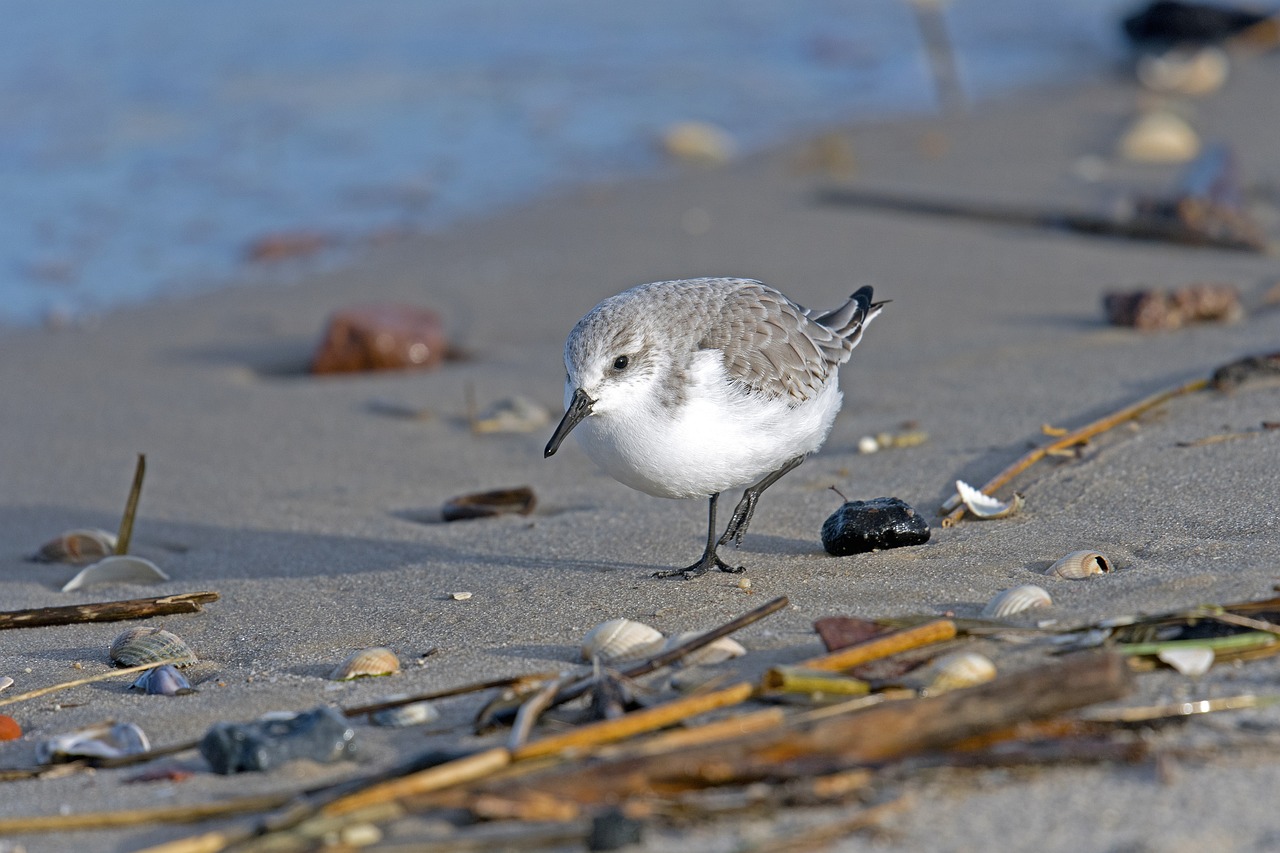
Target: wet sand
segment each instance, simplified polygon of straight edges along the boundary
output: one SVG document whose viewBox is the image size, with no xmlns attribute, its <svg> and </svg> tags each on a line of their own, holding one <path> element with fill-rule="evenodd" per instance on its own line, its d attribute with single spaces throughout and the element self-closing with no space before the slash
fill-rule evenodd
<svg viewBox="0 0 1280 853">
<path fill-rule="evenodd" d="M 1100 294 L 1112 288 L 1234 282 L 1252 298 L 1280 273 L 1274 258 L 818 204 L 806 140 L 729 166 L 574 192 L 440 234 L 375 248 L 340 270 L 114 313 L 86 330 L 17 332 L 0 339 L 1 429 L 5 438 L 0 534 L 5 610 L 203 590 L 223 596 L 200 614 L 159 619 L 200 653 L 198 695 L 171 699 L 130 694 L 121 678 L 6 707 L 28 734 L 0 747 L 0 766 L 31 765 L 37 739 L 109 718 L 138 722 L 159 746 L 199 737 L 214 722 L 332 703 L 347 706 L 499 676 L 573 668 L 584 631 L 608 617 L 632 616 L 669 633 L 711 627 L 781 594 L 792 606 L 743 632 L 743 676 L 820 651 L 811 622 L 836 613 L 874 617 L 926 612 L 973 616 L 997 590 L 1035 580 L 1049 560 L 1083 547 L 1108 553 L 1120 570 L 1086 582 L 1048 582 L 1061 623 L 1269 596 L 1280 562 L 1280 432 L 1186 448 L 1180 443 L 1280 419 L 1280 392 L 1273 386 L 1181 398 L 1090 446 L 1079 460 L 1044 462 L 1016 482 L 1028 505 L 1017 518 L 935 530 L 927 546 L 844 558 L 826 556 L 817 532 L 841 499 L 897 495 L 936 521 L 956 478 L 981 484 L 1041 438 L 1042 423 L 1067 428 L 1280 342 L 1280 310 L 1254 312 L 1239 324 L 1143 335 L 1103 324 Z M 759 277 L 806 305 L 833 306 L 863 283 L 891 302 L 841 373 L 846 405 L 824 449 L 767 492 L 740 552 L 754 596 L 723 574 L 685 583 L 651 579 L 652 571 L 690 563 L 701 549 L 705 504 L 654 499 L 612 482 L 571 442 L 549 461 L 541 455 L 551 427 L 523 435 L 474 436 L 466 426 L 468 394 L 480 404 L 521 393 L 559 413 L 564 335 L 598 300 L 642 281 L 703 275 Z M 1279 743 L 1280 709 L 1223 713 L 1155 738 L 1184 757 L 1153 763 L 1015 771 L 934 771 L 887 777 L 877 794 L 913 793 L 912 806 L 886 822 L 886 834 L 846 839 L 840 849 L 1257 849 L 1275 845 L 1280 825 L 1266 795 L 1280 780 L 1267 748 Z M 1133 189 L 1166 190 L 1178 169 L 1116 164 L 1114 143 L 1142 95 L 1122 82 L 984 106 L 969 116 L 846 127 L 859 186 L 963 199 L 1097 209 Z M 5 783 L 0 817 L 191 803 L 311 786 L 389 766 L 410 753 L 457 742 L 479 699 L 449 700 L 429 732 L 358 727 L 361 762 L 218 778 L 192 752 L 170 761 L 196 773 L 185 781 L 124 784 L 136 768 Z M 470 356 L 437 372 L 314 379 L 301 372 L 327 315 L 337 307 L 368 301 L 406 301 L 439 309 Z M 172 581 L 58 592 L 75 569 L 25 561 L 40 542 L 70 526 L 116 527 L 137 451 L 149 459 L 133 551 L 158 562 Z M 1222 92 L 1195 104 L 1195 123 L 1206 137 L 1233 145 L 1247 184 L 1277 186 L 1280 114 L 1268 109 L 1278 57 L 1246 63 Z M 104 624 L 3 631 L 0 642 L 11 694 L 108 670 L 106 646 L 125 625 Z M 1274 692 L 1280 664 L 1266 660 L 1216 668 L 1196 682 L 1169 672 L 1144 675 L 1132 703 Z M 132 849 L 239 822 L 238 818 L 188 826 L 14 836 L 27 850 Z M 757 821 L 736 819 L 676 838 L 655 828 L 649 845 L 731 850 L 823 817 L 796 812 Z M 525 484 L 540 497 L 533 516 L 441 524 L 438 507 L 457 493 Z M 354 648 L 390 645 L 406 664 L 402 675 L 336 686 L 324 676 Z M 920 447 L 860 456 L 858 438 L 912 421 L 932 436 Z M 1103 181 L 1081 179 L 1080 157 L 1102 157 Z M 430 412 L 420 420 L 387 416 L 386 402 Z"/>
</svg>

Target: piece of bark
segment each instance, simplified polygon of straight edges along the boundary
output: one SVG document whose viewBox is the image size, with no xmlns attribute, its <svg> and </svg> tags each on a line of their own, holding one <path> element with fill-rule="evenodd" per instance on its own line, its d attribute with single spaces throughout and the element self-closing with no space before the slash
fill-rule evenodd
<svg viewBox="0 0 1280 853">
<path fill-rule="evenodd" d="M 204 604 L 219 600 L 218 592 L 204 591 L 158 597 L 0 612 L 0 629 L 36 627 L 94 622 L 105 622 L 147 618 L 164 615 L 199 612 Z"/>
</svg>

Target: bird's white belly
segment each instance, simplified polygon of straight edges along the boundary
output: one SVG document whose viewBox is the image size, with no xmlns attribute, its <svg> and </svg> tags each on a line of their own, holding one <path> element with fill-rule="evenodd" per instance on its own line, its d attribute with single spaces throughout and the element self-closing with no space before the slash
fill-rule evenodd
<svg viewBox="0 0 1280 853">
<path fill-rule="evenodd" d="M 843 399 L 834 376 L 817 396 L 793 408 L 783 399 L 776 400 L 729 391 L 722 377 L 703 376 L 704 385 L 694 387 L 683 405 L 673 408 L 651 407 L 587 417 L 575 431 L 589 456 L 609 474 L 627 486 L 659 497 L 688 498 L 703 496 L 753 484 L 793 458 L 816 451 L 826 439 Z"/>
</svg>

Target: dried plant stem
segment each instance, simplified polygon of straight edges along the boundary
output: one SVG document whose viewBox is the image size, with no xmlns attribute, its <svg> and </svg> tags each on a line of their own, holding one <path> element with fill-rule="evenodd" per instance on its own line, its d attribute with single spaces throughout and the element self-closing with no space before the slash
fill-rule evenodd
<svg viewBox="0 0 1280 853">
<path fill-rule="evenodd" d="M 980 491 L 989 495 L 1046 456 L 1082 443 L 1125 422 L 1132 420 L 1154 407 L 1176 397 L 1202 390 L 1209 385 L 1209 379 L 1197 379 L 1153 394 L 1068 433 L 1050 444 L 1033 449 L 998 474 L 981 487 Z M 942 511 L 950 513 L 942 519 L 942 527 L 954 526 L 964 515 L 967 510 L 956 495 L 943 504 Z"/>
<path fill-rule="evenodd" d="M 0 836 L 22 833 L 75 831 L 137 826 L 158 822 L 169 823 L 197 822 L 215 817 L 266 810 L 280 807 L 295 797 L 293 793 L 257 795 L 212 803 L 122 810 L 111 812 L 89 812 L 77 814 L 0 818 Z M 193 847 L 184 849 L 222 849 Z"/>
<path fill-rule="evenodd" d="M 782 840 L 751 847 L 753 853 L 802 853 L 813 850 L 827 850 L 837 841 L 854 832 L 877 825 L 888 817 L 909 808 L 913 802 L 910 794 L 904 794 L 890 801 L 866 808 L 855 815 L 790 835 Z"/>
<path fill-rule="evenodd" d="M 319 812 L 327 816 L 336 816 L 410 796 L 434 791 L 485 777 L 507 766 L 512 761 L 512 752 L 498 746 L 398 778 L 387 780 L 339 798 L 325 805 Z"/>
<path fill-rule="evenodd" d="M 146 455 L 139 453 L 137 460 L 133 481 L 119 529 L 115 554 L 120 555 L 127 554 L 132 534 L 137 509 L 146 469 Z"/>
<path fill-rule="evenodd" d="M 20 694 L 0 700 L 0 706 L 5 706 L 85 684 L 93 683 L 139 672 L 167 664 L 177 663 L 181 659 L 175 658 L 126 668 L 116 669 L 104 673 L 54 685 Z"/>
<path fill-rule="evenodd" d="M 749 682 L 742 682 L 723 689 L 688 697 L 628 714 L 622 717 L 579 727 L 560 735 L 549 736 L 525 745 L 514 752 L 514 758 L 520 760 L 555 755 L 570 749 L 590 747 L 627 738 L 646 731 L 652 731 L 711 710 L 739 704 L 752 696 L 755 690 Z"/>
<path fill-rule="evenodd" d="M 551 704 L 559 690 L 564 686 L 564 680 L 555 680 L 545 685 L 520 706 L 508 741 L 508 749 L 512 751 L 518 750 L 527 740 L 537 720 Z"/>
<path fill-rule="evenodd" d="M 831 672 L 847 670 L 865 663 L 905 651 L 953 639 L 956 635 L 956 625 L 952 620 L 940 619 L 917 626 L 870 639 L 820 657 L 807 660 L 794 665 L 798 668 Z"/>
<path fill-rule="evenodd" d="M 477 682 L 437 691 L 345 709 L 343 713 L 346 717 L 351 718 L 418 702 L 429 701 L 473 693 L 489 689 L 504 688 L 531 682 L 538 682 L 556 678 L 555 673 L 535 673 Z"/>
<path fill-rule="evenodd" d="M 39 608 L 0 612 L 0 630 L 8 629 L 84 623 L 117 621 L 183 613 L 199 612 L 204 604 L 216 601 L 221 597 L 217 592 L 203 591 L 168 596 L 64 606 Z"/>
</svg>

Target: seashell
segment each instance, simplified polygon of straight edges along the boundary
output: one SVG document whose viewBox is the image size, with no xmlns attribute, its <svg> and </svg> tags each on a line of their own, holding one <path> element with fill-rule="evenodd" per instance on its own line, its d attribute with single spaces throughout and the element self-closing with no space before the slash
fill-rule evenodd
<svg viewBox="0 0 1280 853">
<path fill-rule="evenodd" d="M 969 651 L 960 651 L 941 656 L 930 663 L 920 673 L 924 681 L 924 689 L 927 694 L 934 695 L 952 690 L 974 686 L 994 679 L 997 673 L 995 665 L 986 657 L 978 653 Z"/>
<path fill-rule="evenodd" d="M 686 666 L 712 665 L 745 655 L 747 650 L 737 641 L 729 637 L 723 637 L 688 654 L 681 659 L 680 664 Z M 677 634 L 666 640 L 663 650 L 665 651 L 688 642 L 703 633 L 694 631 Z"/>
<path fill-rule="evenodd" d="M 1113 567 L 1109 560 L 1103 555 L 1096 552 L 1081 550 L 1066 555 L 1055 562 L 1044 573 L 1067 579 L 1082 579 L 1095 575 L 1112 571 Z"/>
<path fill-rule="evenodd" d="M 956 480 L 956 490 L 967 508 L 974 516 L 984 519 L 993 519 L 1006 517 L 1014 515 L 1022 508 L 1024 501 L 1022 496 L 1016 493 L 1010 502 L 1003 502 L 980 491 L 961 480 Z"/>
<path fill-rule="evenodd" d="M 1041 587 L 1034 585 L 1021 585 L 1001 592 L 988 602 L 981 612 L 982 617 L 1006 617 L 1030 609 L 1051 606 L 1052 602 L 1049 593 Z"/>
<path fill-rule="evenodd" d="M 1197 677 L 1208 671 L 1215 661 L 1215 653 L 1213 649 L 1200 647 L 1191 647 L 1187 648 L 1170 648 L 1159 651 L 1157 656 L 1162 662 L 1176 670 L 1181 674 L 1191 677 Z"/>
<path fill-rule="evenodd" d="M 175 666 L 182 667 L 195 663 L 199 660 L 188 644 L 175 634 L 162 628 L 139 626 L 124 631 L 112 641 L 109 651 L 111 660 L 122 667 L 137 666 L 149 663 L 173 662 Z"/>
<path fill-rule="evenodd" d="M 14 684 L 14 680 L 12 678 L 7 676 L 2 676 L 4 677 L 0 677 L 0 691 L 6 690 Z"/>
<path fill-rule="evenodd" d="M 14 740 L 22 737 L 23 733 L 21 725 L 13 718 L 6 715 L 0 715 L 0 741 Z"/>
<path fill-rule="evenodd" d="M 656 629 L 643 623 L 623 618 L 616 618 L 602 623 L 589 631 L 582 641 L 582 657 L 588 661 L 597 660 L 606 665 L 643 658 L 655 653 L 661 649 L 664 642 L 664 635 Z"/>
<path fill-rule="evenodd" d="M 1121 154 L 1128 160 L 1146 163 L 1184 163 L 1197 156 L 1201 146 L 1198 136 L 1186 121 L 1176 114 L 1166 111 L 1152 111 L 1139 116 L 1121 138 L 1119 146 Z"/>
<path fill-rule="evenodd" d="M 509 489 L 502 489 L 459 496 L 446 501 L 442 508 L 442 516 L 445 521 L 452 521 L 487 517 L 506 513 L 531 514 L 536 504 L 536 498 L 531 488 L 526 486 Z"/>
<path fill-rule="evenodd" d="M 389 675 L 400 671 L 400 662 L 394 652 L 384 647 L 375 647 L 357 651 L 331 673 L 329 679 L 337 681 L 350 680 L 363 677 L 373 677 Z"/>
<path fill-rule="evenodd" d="M 471 423 L 472 430 L 477 433 L 524 433 L 538 430 L 550 423 L 550 414 L 546 408 L 524 397 L 516 396 L 496 401 L 479 414 Z"/>
<path fill-rule="evenodd" d="M 115 554 L 117 539 L 115 534 L 99 528 L 79 528 L 66 531 L 56 538 L 46 543 L 32 556 L 33 560 L 45 562 L 82 563 Z"/>
<path fill-rule="evenodd" d="M 858 453 L 863 454 L 869 454 L 877 452 L 880 448 L 878 440 L 873 436 L 869 436 L 860 437 L 857 444 Z"/>
<path fill-rule="evenodd" d="M 427 724 L 435 721 L 440 718 L 440 714 L 431 701 L 418 701 L 376 711 L 369 715 L 371 722 L 376 725 L 390 727 L 407 727 Z M 395 701 L 409 697 L 401 695 L 387 697 L 386 701 Z"/>
<path fill-rule="evenodd" d="M 1229 61 L 1224 51 L 1217 47 L 1177 47 L 1161 53 L 1147 53 L 1139 57 L 1136 66 L 1136 75 L 1143 86 L 1158 93 L 1197 96 L 1211 93 L 1223 87 L 1229 74 Z"/>
<path fill-rule="evenodd" d="M 154 563 L 146 559 L 128 555 L 120 555 L 107 557 L 83 569 L 62 587 L 62 592 L 68 592 L 99 583 L 120 583 L 151 584 L 169 580 L 169 576 Z"/>
<path fill-rule="evenodd" d="M 130 687 L 152 695 L 163 695 L 167 696 L 186 695 L 197 692 L 186 678 L 172 664 L 166 664 L 143 672 Z"/>
<path fill-rule="evenodd" d="M 115 758 L 145 753 L 151 749 L 146 734 L 134 723 L 112 723 L 108 722 L 82 730 L 53 736 L 36 743 L 36 760 L 43 764 L 53 763 L 82 757 Z"/>
<path fill-rule="evenodd" d="M 661 138 L 662 149 L 671 157 L 681 161 L 710 166 L 724 165 L 734 157 L 736 147 L 730 135 L 720 128 L 708 123 L 695 121 L 688 121 L 674 124 L 665 130 Z"/>
</svg>

